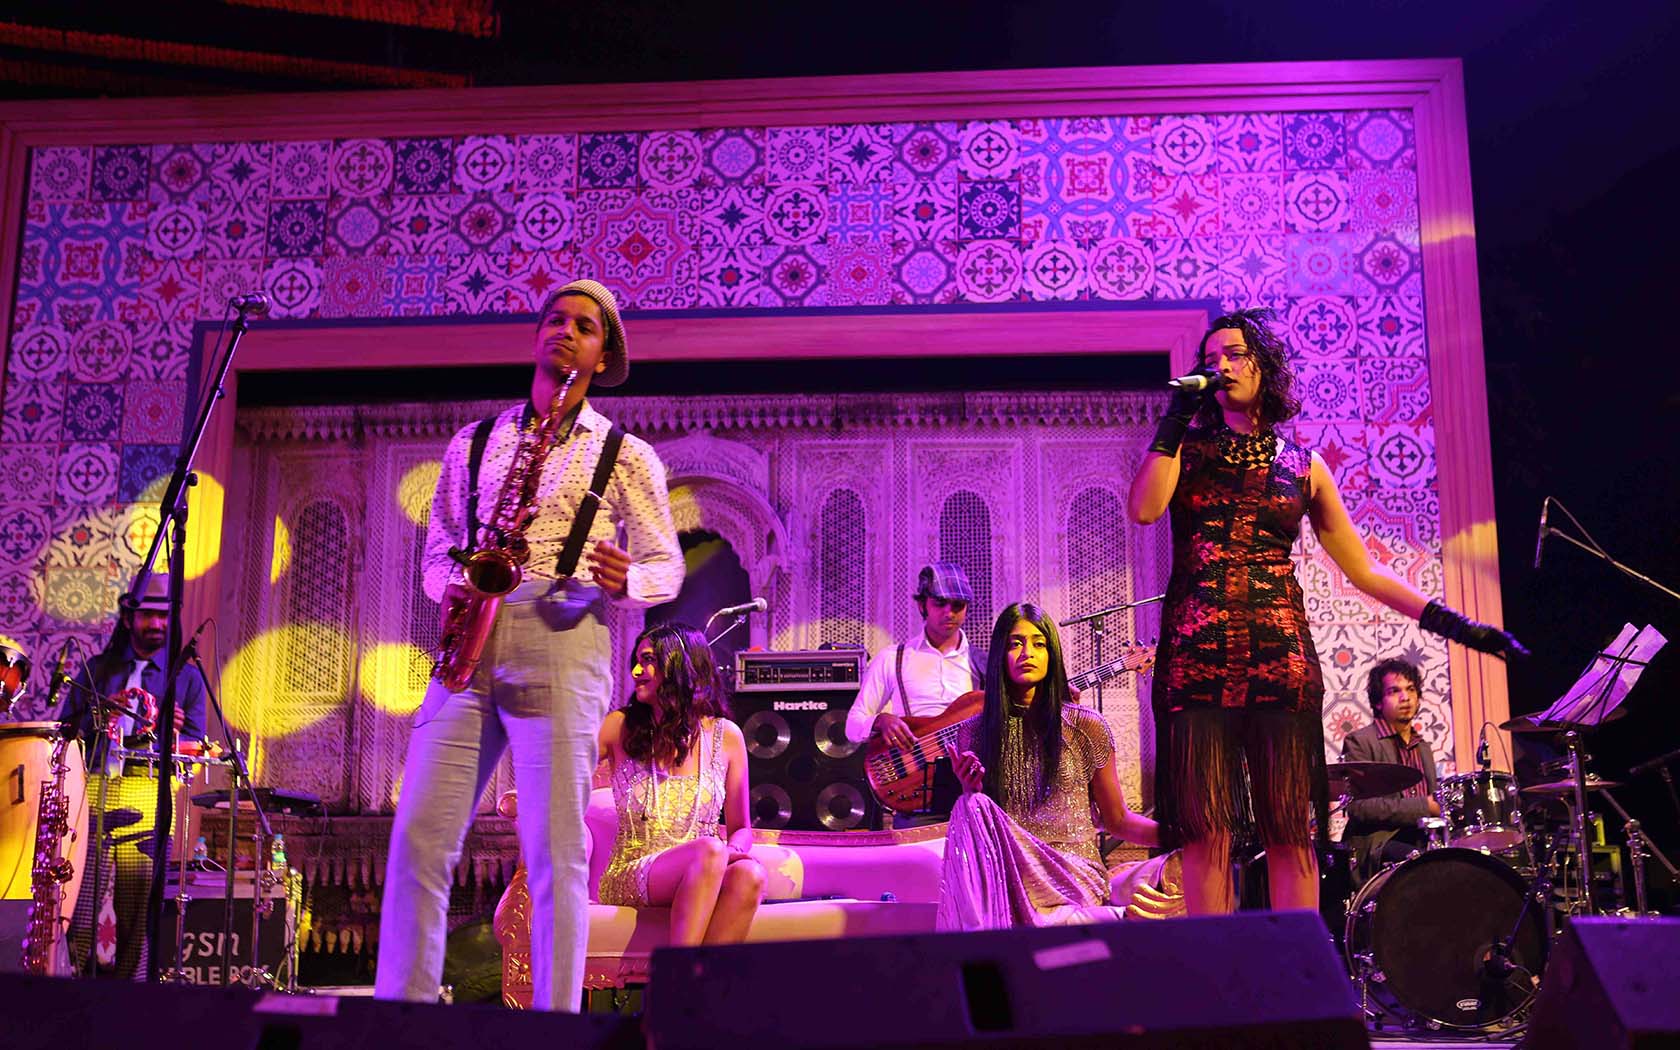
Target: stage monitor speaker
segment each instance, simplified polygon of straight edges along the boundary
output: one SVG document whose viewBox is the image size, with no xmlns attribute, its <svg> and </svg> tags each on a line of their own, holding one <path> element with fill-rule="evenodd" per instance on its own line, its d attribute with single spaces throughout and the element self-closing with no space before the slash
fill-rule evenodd
<svg viewBox="0 0 1680 1050">
<path fill-rule="evenodd" d="M 1568 921 L 1553 946 L 1530 1017 L 1524 1050 L 1560 1050 L 1588 1046 L 1596 1050 L 1646 1050 L 1680 1047 L 1680 919 L 1575 918 Z"/>
<path fill-rule="evenodd" d="M 646 1045 L 635 1019 L 611 1014 L 558 1014 L 470 1004 L 442 1005 L 387 1002 L 366 998 L 258 993 L 241 988 L 207 988 L 184 985 L 147 985 L 135 982 L 0 975 L 0 1016 L 6 1018 L 0 1044 L 11 1050 L 175 1050 L 185 1046 L 227 1047 L 242 1050 L 362 1050 L 369 1047 L 398 1047 L 408 1050 L 481 1050 L 487 1047 L 577 1047 L 592 1050 L 641 1050 Z"/>
<path fill-rule="evenodd" d="M 862 745 L 854 745 L 845 737 L 845 719 L 856 696 L 855 689 L 740 691 L 731 700 L 736 721 L 741 727 L 748 751 L 752 822 L 756 828 L 820 831 L 873 830 L 880 825 L 880 809 L 864 774 Z"/>
<path fill-rule="evenodd" d="M 647 993 L 646 1033 L 658 1050 L 736 1046 L 797 1046 L 827 1050 L 846 1048 L 1020 1047 L 1025 1048 L 1125 1047 L 1134 1050 L 1245 1048 L 1365 1050 L 1369 1041 L 1347 976 L 1319 915 L 1305 911 L 1082 926 L 656 950 Z"/>
</svg>

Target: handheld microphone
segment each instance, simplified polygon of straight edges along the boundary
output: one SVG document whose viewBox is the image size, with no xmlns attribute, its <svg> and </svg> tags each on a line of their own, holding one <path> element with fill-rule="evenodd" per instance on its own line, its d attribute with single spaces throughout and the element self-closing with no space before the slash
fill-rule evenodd
<svg viewBox="0 0 1680 1050">
<path fill-rule="evenodd" d="M 1223 374 L 1198 372 L 1170 379 L 1167 386 L 1197 392 L 1226 389 L 1233 385 L 1233 380 Z"/>
<path fill-rule="evenodd" d="M 1548 496 L 1543 499 L 1539 522 L 1533 567 L 1536 571 L 1540 568 L 1543 550 L 1543 544 L 1548 532 L 1547 526 L 1549 506 L 1552 497 Z"/>
<path fill-rule="evenodd" d="M 45 707 L 49 713 L 53 710 L 60 694 L 68 679 L 66 668 L 73 643 L 73 639 L 66 639 L 60 650 L 51 680 L 48 694 L 45 700 Z"/>
<path fill-rule="evenodd" d="M 271 300 L 265 292 L 261 290 L 233 296 L 228 301 L 230 307 L 243 313 L 261 316 L 267 314 L 271 306 Z"/>
<path fill-rule="evenodd" d="M 754 612 L 763 613 L 768 611 L 768 601 L 762 597 L 756 597 L 747 603 L 725 607 L 718 610 L 712 616 L 740 615 Z"/>
</svg>

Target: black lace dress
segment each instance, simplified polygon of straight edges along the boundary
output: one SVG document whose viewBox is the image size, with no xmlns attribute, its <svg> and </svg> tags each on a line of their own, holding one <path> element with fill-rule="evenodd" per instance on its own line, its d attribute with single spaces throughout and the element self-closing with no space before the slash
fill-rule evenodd
<svg viewBox="0 0 1680 1050">
<path fill-rule="evenodd" d="M 1315 804 L 1323 828 L 1324 762 L 1321 717 L 1323 678 L 1290 555 L 1310 500 L 1311 451 L 1267 431 L 1245 437 L 1221 426 L 1191 429 L 1181 449 L 1181 474 L 1169 507 L 1173 545 L 1173 565 L 1164 606 L 1153 693 L 1158 742 L 1156 805 L 1164 836 L 1174 844 L 1256 827 L 1263 842 L 1305 845 L 1309 840 L 1308 807 Z"/>
</svg>

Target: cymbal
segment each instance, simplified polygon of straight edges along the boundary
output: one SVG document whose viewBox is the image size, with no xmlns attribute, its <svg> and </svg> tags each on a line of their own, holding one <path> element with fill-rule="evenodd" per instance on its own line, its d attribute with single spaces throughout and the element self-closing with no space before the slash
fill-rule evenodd
<svg viewBox="0 0 1680 1050">
<path fill-rule="evenodd" d="M 1527 794 L 1556 794 L 1565 795 L 1573 793 L 1576 783 L 1570 779 L 1557 781 L 1523 787 L 1519 790 Z M 1586 778 L 1585 786 L 1588 791 L 1600 789 L 1619 788 L 1623 786 L 1620 782 L 1605 780 L 1594 774 L 1589 774 Z"/>
<path fill-rule="evenodd" d="M 1402 791 L 1422 781 L 1424 777 L 1420 770 L 1402 764 L 1364 761 L 1331 763 L 1327 767 L 1331 796 L 1344 795 L 1357 799 L 1377 797 Z"/>
</svg>

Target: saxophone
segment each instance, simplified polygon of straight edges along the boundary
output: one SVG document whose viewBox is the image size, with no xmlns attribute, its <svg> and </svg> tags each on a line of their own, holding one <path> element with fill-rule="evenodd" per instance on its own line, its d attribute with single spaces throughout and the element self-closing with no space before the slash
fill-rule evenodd
<svg viewBox="0 0 1680 1050">
<path fill-rule="evenodd" d="M 453 692 L 466 687 L 480 661 L 503 597 L 520 585 L 531 552 L 524 534 L 535 513 L 535 499 L 546 458 L 562 438 L 562 404 L 578 375 L 573 369 L 553 399 L 548 413 L 533 431 L 522 435 L 491 516 L 484 522 L 491 539 L 484 546 L 469 552 L 453 546 L 448 554 L 463 567 L 466 595 L 446 596 L 443 628 L 432 676 Z"/>
<path fill-rule="evenodd" d="M 74 876 L 74 865 L 63 853 L 64 838 L 70 830 L 69 801 L 64 787 L 69 767 L 65 757 L 68 740 L 61 738 L 54 744 L 50 766 L 54 779 L 42 782 L 32 876 L 32 897 L 21 954 L 21 963 L 25 972 L 41 975 L 60 975 L 63 969 L 64 957 L 59 949 L 68 919 L 63 914 L 63 885 Z"/>
</svg>

